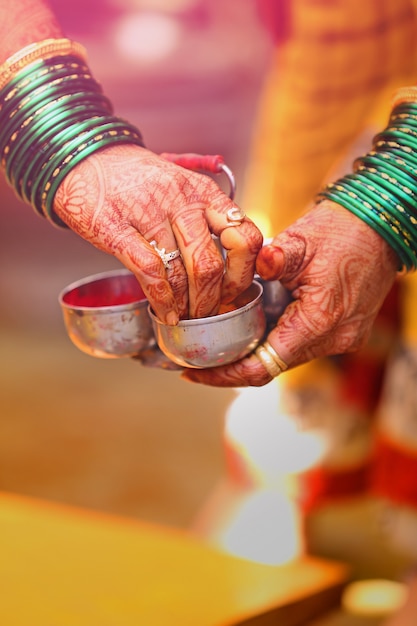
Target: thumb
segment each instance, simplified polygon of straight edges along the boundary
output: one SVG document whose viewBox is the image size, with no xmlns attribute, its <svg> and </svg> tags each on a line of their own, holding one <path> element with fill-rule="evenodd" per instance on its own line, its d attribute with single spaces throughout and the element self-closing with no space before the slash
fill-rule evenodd
<svg viewBox="0 0 417 626">
<path fill-rule="evenodd" d="M 303 238 L 289 235 L 285 232 L 276 237 L 269 245 L 263 246 L 258 255 L 256 265 L 256 270 L 260 277 L 266 280 L 279 280 L 284 278 L 290 279 L 299 273 L 304 261 L 306 252 L 306 244 Z"/>
</svg>

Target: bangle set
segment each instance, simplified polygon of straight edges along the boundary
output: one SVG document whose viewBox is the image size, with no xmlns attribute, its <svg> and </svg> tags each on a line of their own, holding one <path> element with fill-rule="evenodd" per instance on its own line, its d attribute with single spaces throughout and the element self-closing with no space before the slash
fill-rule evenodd
<svg viewBox="0 0 417 626">
<path fill-rule="evenodd" d="M 417 269 L 417 86 L 400 88 L 394 95 L 388 126 L 374 137 L 372 150 L 353 162 L 353 172 L 327 185 L 318 195 L 318 202 L 328 199 L 337 203 L 353 213 L 380 234 L 395 251 L 399 257 L 401 269 L 409 271 Z"/>
<path fill-rule="evenodd" d="M 144 146 L 141 134 L 137 128 L 126 121 L 113 115 L 112 105 L 102 92 L 101 86 L 93 77 L 88 67 L 84 48 L 79 44 L 66 39 L 55 40 L 49 39 L 28 46 L 9 58 L 0 68 L 0 162 L 8 182 L 23 201 L 30 203 L 37 213 L 47 218 L 56 226 L 67 226 L 53 211 L 54 196 L 60 184 L 73 167 L 92 154 L 112 144 L 126 143 Z"/>
</svg>

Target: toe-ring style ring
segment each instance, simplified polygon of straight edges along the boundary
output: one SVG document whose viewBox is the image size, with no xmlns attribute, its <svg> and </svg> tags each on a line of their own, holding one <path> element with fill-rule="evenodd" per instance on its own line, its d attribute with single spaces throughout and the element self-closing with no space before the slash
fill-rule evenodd
<svg viewBox="0 0 417 626">
<path fill-rule="evenodd" d="M 229 209 L 226 214 L 227 220 L 227 226 L 238 226 L 242 223 L 246 216 L 244 212 L 238 207 L 234 207 L 234 208 Z"/>
<path fill-rule="evenodd" d="M 158 248 L 155 239 L 149 243 L 159 255 L 163 263 L 165 268 L 168 269 L 169 267 L 169 262 L 181 256 L 181 254 L 179 249 L 170 252 L 166 252 L 164 248 Z"/>
</svg>

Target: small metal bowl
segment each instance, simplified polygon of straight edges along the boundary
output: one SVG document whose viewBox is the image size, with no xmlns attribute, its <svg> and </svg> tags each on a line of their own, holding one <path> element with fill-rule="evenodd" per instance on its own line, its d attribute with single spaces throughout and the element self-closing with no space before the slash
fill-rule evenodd
<svg viewBox="0 0 417 626">
<path fill-rule="evenodd" d="M 152 326 L 148 311 L 148 302 L 134 274 L 127 270 L 121 269 L 92 275 L 69 285 L 58 295 L 67 332 L 72 342 L 82 351 L 94 357 L 111 358 L 132 357 L 156 344 Z"/>
<path fill-rule="evenodd" d="M 152 322 L 156 341 L 161 351 L 176 364 L 190 368 L 209 368 L 224 365 L 239 360 L 254 350 L 262 338 L 266 328 L 266 320 L 262 305 L 262 299 L 263 287 L 258 281 L 253 281 L 252 285 L 243 293 L 238 296 L 231 306 L 232 310 L 210 317 L 182 320 L 175 326 L 169 326 L 161 322 L 155 315 L 149 306 L 149 312 Z"/>
<path fill-rule="evenodd" d="M 268 326 L 274 327 L 288 305 L 293 299 L 290 291 L 289 291 L 283 286 L 279 280 L 265 280 L 256 275 L 255 276 L 256 280 L 263 286 L 263 307 L 266 317 Z"/>
</svg>

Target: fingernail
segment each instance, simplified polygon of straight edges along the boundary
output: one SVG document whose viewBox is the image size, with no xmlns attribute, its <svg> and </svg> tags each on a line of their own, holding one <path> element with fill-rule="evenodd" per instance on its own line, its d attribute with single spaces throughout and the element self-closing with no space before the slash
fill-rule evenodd
<svg viewBox="0 0 417 626">
<path fill-rule="evenodd" d="M 281 265 L 285 259 L 281 248 L 277 248 L 271 245 L 263 247 L 259 254 L 256 265 L 257 270 L 260 275 L 267 280 L 276 278 L 278 273 L 281 271 Z"/>
</svg>

